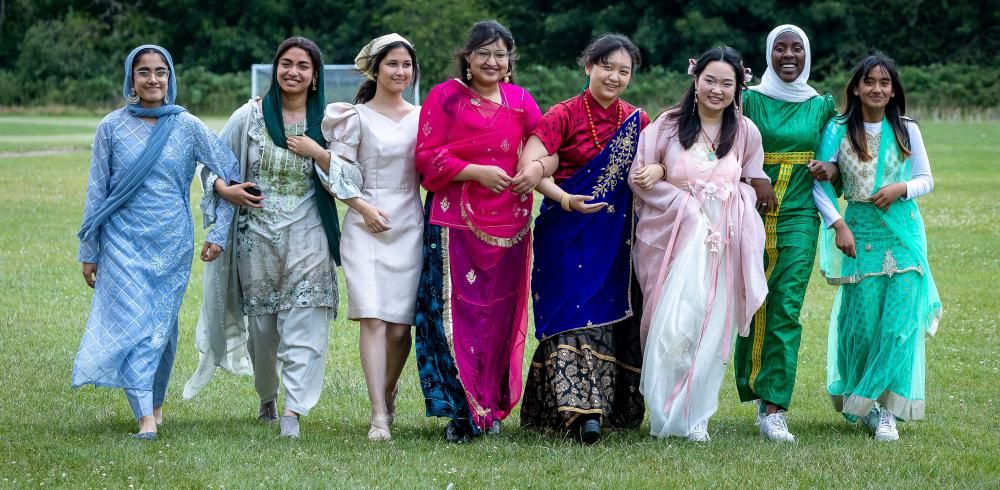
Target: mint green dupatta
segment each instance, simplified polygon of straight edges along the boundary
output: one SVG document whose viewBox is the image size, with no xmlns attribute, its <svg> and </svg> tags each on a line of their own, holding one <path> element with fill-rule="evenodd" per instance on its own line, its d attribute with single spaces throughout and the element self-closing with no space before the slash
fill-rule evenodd
<svg viewBox="0 0 1000 490">
<path fill-rule="evenodd" d="M 917 301 L 911 307 L 918 309 L 917 316 L 920 329 L 930 335 L 934 335 L 942 314 L 942 305 L 928 261 L 926 235 L 922 217 L 915 201 L 900 199 L 890 205 L 888 211 L 877 210 L 878 217 L 902 247 L 913 255 L 917 263 L 914 268 L 920 276 L 914 295 Z M 834 285 L 853 284 L 873 275 L 894 275 L 891 269 L 884 273 L 861 270 L 857 259 L 846 256 L 836 246 L 834 229 L 823 227 L 820 243 L 820 269 L 829 283 Z M 886 163 L 890 155 L 899 156 L 895 135 L 887 120 L 883 119 L 876 168 L 874 190 L 883 187 L 883 178 L 886 174 Z M 846 134 L 846 124 L 835 119 L 826 125 L 817 156 L 819 161 L 830 161 L 837 151 Z M 898 172 L 889 172 L 893 182 L 904 182 L 910 178 L 910 161 L 906 158 Z M 836 192 L 830 182 L 821 182 L 826 196 L 840 211 Z M 838 293 L 834 311 L 839 311 L 841 294 Z M 848 209 L 852 206 L 869 206 L 862 201 L 857 203 L 848 203 Z"/>
</svg>

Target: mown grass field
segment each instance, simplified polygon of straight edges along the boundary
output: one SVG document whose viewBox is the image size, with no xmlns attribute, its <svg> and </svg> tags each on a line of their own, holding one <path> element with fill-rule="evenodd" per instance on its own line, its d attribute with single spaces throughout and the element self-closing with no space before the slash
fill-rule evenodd
<svg viewBox="0 0 1000 490">
<path fill-rule="evenodd" d="M 457 447 L 443 442 L 441 420 L 425 418 L 412 355 L 403 379 L 393 443 L 374 444 L 366 441 L 368 403 L 357 351 L 357 324 L 343 319 L 333 323 L 323 399 L 304 422 L 302 440 L 279 440 L 276 427 L 254 422 L 257 402 L 251 379 L 221 373 L 194 401 L 181 401 L 180 388 L 196 366 L 193 332 L 201 297 L 202 263 L 196 260 L 180 318 L 181 338 L 160 440 L 147 445 L 127 439 L 136 428 L 121 390 L 68 387 L 72 363 L 88 315 L 91 293 L 80 276 L 75 233 L 80 223 L 91 139 L 99 118 L 0 116 L 0 177 L 4 197 L 0 217 L 0 487 L 198 487 L 203 488 L 292 487 L 467 488 L 840 487 L 1000 487 L 999 411 L 1000 405 L 1000 299 L 997 282 L 1000 277 L 1000 196 L 997 157 L 1000 153 L 1000 123 L 922 123 L 936 181 L 935 191 L 920 201 L 927 224 L 932 263 L 945 308 L 938 336 L 927 343 L 927 420 L 900 424 L 901 441 L 894 444 L 875 443 L 860 427 L 849 425 L 832 409 L 824 390 L 827 317 L 834 290 L 814 275 L 802 317 L 805 331 L 790 427 L 800 440 L 792 446 L 763 442 L 753 424 L 753 407 L 739 403 L 730 373 L 721 393 L 721 408 L 710 424 L 712 442 L 707 445 L 649 438 L 647 423 L 638 431 L 612 433 L 592 448 L 519 430 L 516 413 L 505 426 L 504 434 Z M 218 130 L 224 121 L 214 118 L 208 123 Z M 192 187 L 193 207 L 200 192 Z M 536 345 L 530 340 L 526 361 Z"/>
</svg>

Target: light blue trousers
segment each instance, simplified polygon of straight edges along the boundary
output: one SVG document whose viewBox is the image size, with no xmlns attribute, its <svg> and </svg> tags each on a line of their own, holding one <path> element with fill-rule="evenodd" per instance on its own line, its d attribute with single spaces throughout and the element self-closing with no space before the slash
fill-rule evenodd
<svg viewBox="0 0 1000 490">
<path fill-rule="evenodd" d="M 166 393 L 168 384 L 175 358 L 178 335 L 178 329 L 176 323 L 158 364 L 154 377 L 153 390 L 124 389 L 128 402 L 137 421 L 146 416 L 152 415 L 154 407 L 162 406 Z"/>
</svg>

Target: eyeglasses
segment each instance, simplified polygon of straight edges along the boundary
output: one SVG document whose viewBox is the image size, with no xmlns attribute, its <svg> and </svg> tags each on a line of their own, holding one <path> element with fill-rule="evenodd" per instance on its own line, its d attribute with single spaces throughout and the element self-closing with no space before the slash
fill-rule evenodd
<svg viewBox="0 0 1000 490">
<path fill-rule="evenodd" d="M 509 57 L 509 52 L 504 50 L 492 51 L 488 49 L 482 48 L 474 51 L 474 53 L 480 61 L 484 61 L 488 60 L 492 56 L 498 61 L 504 61 Z"/>
<path fill-rule="evenodd" d="M 136 78 L 143 80 L 147 80 L 153 77 L 159 80 L 167 80 L 170 73 L 168 69 L 163 68 L 157 69 L 154 71 L 144 68 L 136 70 L 135 74 Z"/>
</svg>

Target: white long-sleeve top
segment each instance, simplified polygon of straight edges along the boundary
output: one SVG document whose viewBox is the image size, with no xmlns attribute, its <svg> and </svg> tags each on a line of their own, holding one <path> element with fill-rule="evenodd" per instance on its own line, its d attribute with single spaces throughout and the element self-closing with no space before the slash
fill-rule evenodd
<svg viewBox="0 0 1000 490">
<path fill-rule="evenodd" d="M 909 158 L 910 162 L 911 178 L 905 182 L 907 193 L 900 198 L 906 200 L 913 199 L 924 195 L 932 191 L 934 184 L 929 161 L 918 125 L 911 121 L 906 121 L 905 125 L 909 136 L 911 153 Z M 842 218 L 835 205 L 829 199 L 819 182 L 815 180 L 812 190 L 813 199 L 826 227 L 830 227 Z M 882 129 L 882 123 L 869 123 L 864 123 L 866 132 L 873 135 L 879 135 Z M 836 163 L 839 150 L 830 157 L 829 162 Z"/>
</svg>

